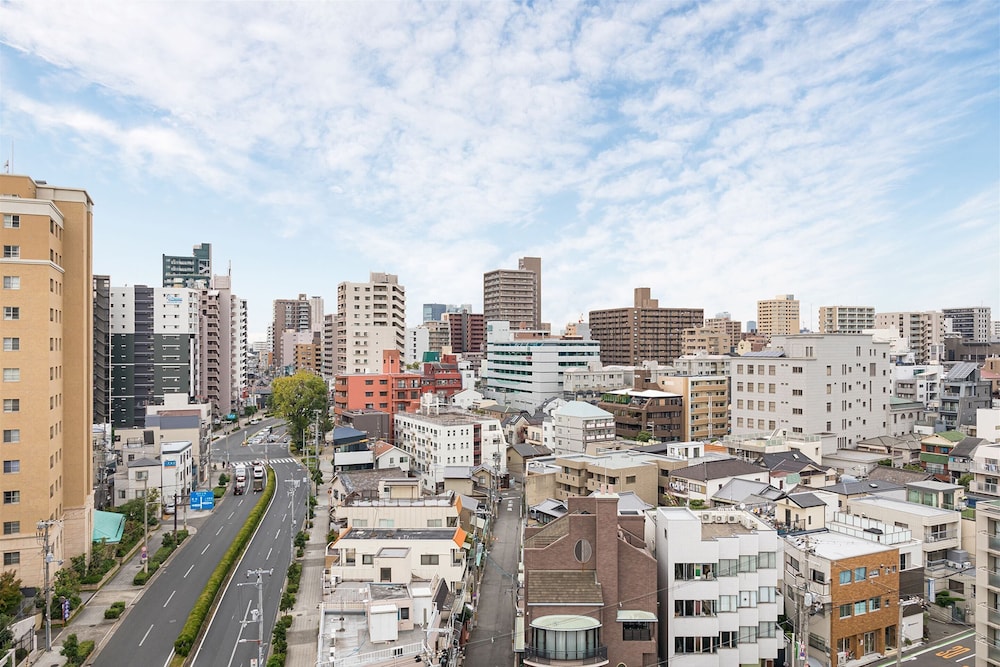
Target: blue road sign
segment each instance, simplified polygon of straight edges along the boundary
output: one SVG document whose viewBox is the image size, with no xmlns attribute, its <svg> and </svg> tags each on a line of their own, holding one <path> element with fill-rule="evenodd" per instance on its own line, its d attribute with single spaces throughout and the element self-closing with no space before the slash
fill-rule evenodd
<svg viewBox="0 0 1000 667">
<path fill-rule="evenodd" d="M 210 490 L 206 490 L 204 491 L 195 491 L 190 494 L 190 509 L 195 510 L 210 510 L 214 508 L 214 493 Z"/>
<path fill-rule="evenodd" d="M 70 615 L 70 602 L 67 598 L 63 598 L 62 603 L 62 613 L 64 621 L 69 619 Z"/>
</svg>

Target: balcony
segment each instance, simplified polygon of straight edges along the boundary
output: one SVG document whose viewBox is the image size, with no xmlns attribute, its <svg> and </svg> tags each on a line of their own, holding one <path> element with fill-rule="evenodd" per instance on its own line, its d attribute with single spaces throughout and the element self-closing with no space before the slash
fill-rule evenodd
<svg viewBox="0 0 1000 667">
<path fill-rule="evenodd" d="M 558 665 L 563 667 L 591 665 L 603 665 L 608 663 L 607 646 L 600 646 L 588 649 L 568 650 L 549 650 L 526 646 L 524 653 L 524 661 L 526 665 Z"/>
</svg>

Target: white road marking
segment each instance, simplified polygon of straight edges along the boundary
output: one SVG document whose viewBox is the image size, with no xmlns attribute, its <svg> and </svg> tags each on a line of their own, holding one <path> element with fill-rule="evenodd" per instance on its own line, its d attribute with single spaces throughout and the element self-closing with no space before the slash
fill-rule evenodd
<svg viewBox="0 0 1000 667">
<path fill-rule="evenodd" d="M 276 533 L 275 540 L 277 540 L 280 536 L 280 532 L 281 534 L 280 528 Z"/>
<path fill-rule="evenodd" d="M 210 547 L 212 543 L 208 543 L 201 553 L 201 555 L 204 555 Z"/>
<path fill-rule="evenodd" d="M 235 509 L 227 518 L 228 519 L 232 519 L 235 513 Z"/>
<path fill-rule="evenodd" d="M 169 603 L 176 592 L 176 590 L 172 591 L 172 592 L 163 606 L 165 608 Z"/>
<path fill-rule="evenodd" d="M 221 526 L 220 527 L 216 534 L 217 536 L 221 534 L 222 531 L 225 527 L 225 525 Z"/>
<path fill-rule="evenodd" d="M 243 630 L 246 626 L 246 620 L 250 610 L 251 601 L 249 601 L 242 620 L 240 631 L 237 636 L 227 667 L 232 667 L 233 662 L 237 648 L 241 642 L 241 638 Z"/>
<path fill-rule="evenodd" d="M 182 578 L 186 578 L 191 571 L 193 570 L 194 564 L 192 564 L 183 576 Z M 201 552 L 204 553 L 204 552 L 205 551 Z"/>
<path fill-rule="evenodd" d="M 139 646 L 142 646 L 146 638 L 147 638 L 153 627 L 152 623 L 149 628 L 144 635 L 142 639 L 139 643 Z"/>
<path fill-rule="evenodd" d="M 269 550 L 265 558 L 265 560 L 269 560 L 272 552 L 272 548 L 269 548 Z"/>
</svg>

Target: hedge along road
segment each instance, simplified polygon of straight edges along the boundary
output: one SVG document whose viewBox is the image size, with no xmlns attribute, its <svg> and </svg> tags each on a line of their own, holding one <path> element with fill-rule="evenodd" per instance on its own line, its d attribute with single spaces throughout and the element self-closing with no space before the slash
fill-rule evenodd
<svg viewBox="0 0 1000 667">
<path fill-rule="evenodd" d="M 276 490 L 271 505 L 252 538 L 242 558 L 234 568 L 233 577 L 220 593 L 218 605 L 191 663 L 195 667 L 232 667 L 248 665 L 258 656 L 258 638 L 259 626 L 257 622 L 245 623 L 251 619 L 250 610 L 258 608 L 258 594 L 255 575 L 247 578 L 247 570 L 273 569 L 272 574 L 262 574 L 262 593 L 264 608 L 264 640 L 267 645 L 263 652 L 266 657 L 288 567 L 291 561 L 291 540 L 302 525 L 307 505 L 310 482 L 303 482 L 307 472 L 297 463 L 272 463 L 276 480 Z M 290 484 L 290 480 L 300 480 L 297 488 Z M 294 499 L 289 497 L 288 490 L 294 490 Z"/>
<path fill-rule="evenodd" d="M 96 667 L 132 667 L 140 661 L 147 667 L 158 667 L 168 664 L 173 655 L 174 644 L 193 606 L 219 561 L 245 523 L 252 509 L 260 498 L 257 494 L 233 496 L 229 490 L 226 497 L 197 528 L 197 532 L 186 540 L 165 567 L 161 568 L 146 586 L 144 591 L 92 664 Z"/>
</svg>

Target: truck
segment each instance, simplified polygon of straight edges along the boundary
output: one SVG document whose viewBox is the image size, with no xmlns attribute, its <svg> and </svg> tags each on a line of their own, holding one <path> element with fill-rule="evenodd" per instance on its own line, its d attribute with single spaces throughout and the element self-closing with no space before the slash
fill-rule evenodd
<svg viewBox="0 0 1000 667">
<path fill-rule="evenodd" d="M 265 486 L 265 471 L 263 465 L 257 465 L 253 467 L 252 488 L 255 493 L 263 491 Z"/>
<path fill-rule="evenodd" d="M 243 495 L 245 492 L 247 484 L 247 474 L 246 465 L 238 464 L 233 467 L 233 473 L 234 495 Z"/>
</svg>

